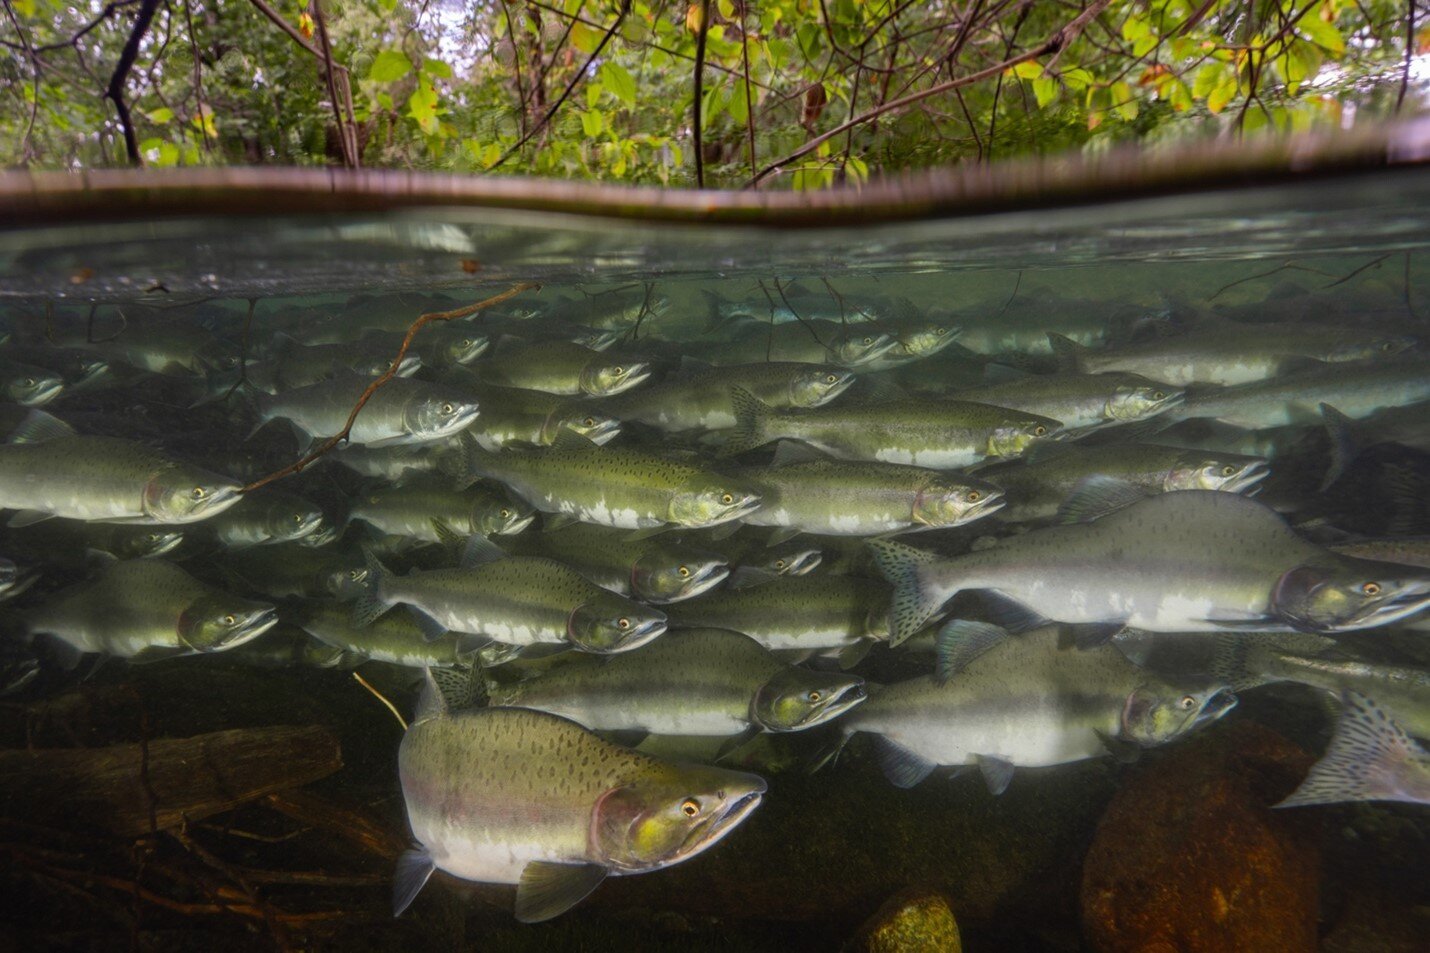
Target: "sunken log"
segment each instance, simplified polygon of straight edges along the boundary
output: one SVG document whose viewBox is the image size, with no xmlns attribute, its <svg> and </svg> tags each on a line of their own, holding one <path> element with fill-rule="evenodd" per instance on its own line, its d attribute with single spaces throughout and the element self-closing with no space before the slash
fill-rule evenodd
<svg viewBox="0 0 1430 953">
<path fill-rule="evenodd" d="M 343 765 L 337 736 L 323 726 L 277 726 L 222 731 L 185 738 L 152 740 L 145 744 L 122 744 L 99 748 L 0 750 L 0 815 L 27 822 L 56 824 L 68 828 L 97 828 L 125 837 L 135 837 L 218 814 L 268 794 L 307 784 L 337 771 Z"/>
</svg>

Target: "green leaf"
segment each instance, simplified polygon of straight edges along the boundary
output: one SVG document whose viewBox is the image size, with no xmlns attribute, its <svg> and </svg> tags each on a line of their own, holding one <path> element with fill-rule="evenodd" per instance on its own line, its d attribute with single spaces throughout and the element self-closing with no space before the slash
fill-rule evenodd
<svg viewBox="0 0 1430 953">
<path fill-rule="evenodd" d="M 449 64 L 439 59 L 429 58 L 424 58 L 423 68 L 423 72 L 433 76 L 449 79 L 453 78 L 453 69 Z"/>
<path fill-rule="evenodd" d="M 613 61 L 608 61 L 601 66 L 598 75 L 600 82 L 619 100 L 628 105 L 634 105 L 636 101 L 637 89 L 635 80 L 623 66 Z"/>
<path fill-rule="evenodd" d="M 1078 67 L 1062 72 L 1061 79 L 1070 89 L 1079 90 L 1090 86 L 1095 82 L 1095 78 L 1088 70 Z"/>
<path fill-rule="evenodd" d="M 1230 102 L 1236 95 L 1238 88 L 1236 81 L 1234 77 L 1212 90 L 1206 97 L 1207 109 L 1214 114 L 1219 114 Z"/>
<path fill-rule="evenodd" d="M 412 67 L 411 62 L 405 53 L 399 50 L 383 50 L 374 58 L 368 74 L 370 79 L 379 82 L 391 82 L 401 78 L 411 71 Z"/>
<path fill-rule="evenodd" d="M 1139 104 L 1130 85 L 1124 81 L 1118 81 L 1110 87 L 1110 97 L 1113 110 L 1124 120 L 1129 122 L 1137 118 L 1139 111 Z"/>
<path fill-rule="evenodd" d="M 1021 79 L 1034 80 L 1042 76 L 1044 71 L 1042 64 L 1034 60 L 1030 60 L 1018 64 L 1012 67 L 1012 71 L 1015 76 Z"/>
<path fill-rule="evenodd" d="M 746 98 L 746 86 L 744 78 L 736 79 L 728 99 L 728 110 L 734 122 L 742 126 L 746 124 L 748 117 Z"/>
<path fill-rule="evenodd" d="M 587 108 L 593 108 L 597 106 L 601 97 L 606 90 L 604 85 L 598 82 L 590 82 L 586 84 L 586 102 Z"/>
<path fill-rule="evenodd" d="M 583 131 L 587 138 L 595 138 L 601 134 L 603 127 L 603 114 L 598 110 L 588 110 L 581 113 Z"/>
<path fill-rule="evenodd" d="M 1344 54 L 1346 50 L 1345 40 L 1335 25 L 1320 18 L 1320 6 L 1315 6 L 1298 22 L 1296 30 L 1318 46 L 1338 57 Z"/>
<path fill-rule="evenodd" d="M 570 42 L 578 50 L 587 54 L 592 54 L 600 43 L 603 33 L 579 21 L 573 24 L 570 34 Z"/>
<path fill-rule="evenodd" d="M 174 117 L 174 113 L 172 109 L 168 107 L 162 107 L 146 113 L 147 118 L 153 123 L 157 125 L 164 125 L 171 121 Z"/>
<path fill-rule="evenodd" d="M 1060 88 L 1056 80 L 1044 77 L 1032 81 L 1032 88 L 1039 108 L 1044 107 L 1057 98 Z"/>
</svg>

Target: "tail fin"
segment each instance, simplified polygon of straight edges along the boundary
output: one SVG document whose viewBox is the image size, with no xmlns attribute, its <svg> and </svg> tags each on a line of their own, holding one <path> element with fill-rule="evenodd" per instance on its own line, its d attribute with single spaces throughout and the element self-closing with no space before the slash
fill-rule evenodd
<svg viewBox="0 0 1430 953">
<path fill-rule="evenodd" d="M 724 448 L 725 455 L 735 455 L 765 444 L 772 438 L 766 436 L 767 424 L 773 413 L 773 409 L 759 400 L 743 388 L 734 385 L 731 389 L 731 396 L 736 422 L 735 426 Z"/>
<path fill-rule="evenodd" d="M 890 614 L 890 645 L 895 648 L 913 635 L 935 614 L 953 593 L 946 594 L 934 591 L 921 578 L 921 569 L 935 561 L 935 554 L 889 540 L 874 540 L 868 544 L 877 566 L 894 588 Z"/>
<path fill-rule="evenodd" d="M 1362 449 L 1353 428 L 1353 421 L 1346 415 L 1327 403 L 1321 403 L 1319 407 L 1329 440 L 1330 463 L 1318 489 L 1322 493 L 1343 476 L 1346 469 L 1359 455 Z"/>
<path fill-rule="evenodd" d="M 1347 691 L 1342 693 L 1343 711 L 1325 755 L 1314 765 L 1301 785 L 1275 807 L 1285 807 L 1369 800 L 1425 800 L 1423 788 L 1418 793 L 1407 789 L 1405 774 L 1419 763 L 1423 772 L 1427 753 L 1373 700 L 1359 693 Z"/>
<path fill-rule="evenodd" d="M 1087 354 L 1089 349 L 1062 334 L 1054 332 L 1047 332 L 1047 337 L 1053 353 L 1057 360 L 1059 371 L 1070 372 L 1081 372 L 1083 356 Z"/>
<path fill-rule="evenodd" d="M 466 489 L 479 480 L 489 475 L 489 461 L 498 454 L 482 447 L 478 439 L 469 429 L 459 435 L 455 452 L 443 455 L 439 460 L 438 468 L 456 480 L 460 489 Z"/>
<path fill-rule="evenodd" d="M 385 567 L 372 551 L 364 548 L 364 559 L 368 570 L 362 594 L 355 600 L 353 610 L 353 621 L 355 626 L 364 627 L 369 625 L 386 612 L 389 607 L 384 598 L 385 583 L 393 577 L 391 571 Z"/>
</svg>

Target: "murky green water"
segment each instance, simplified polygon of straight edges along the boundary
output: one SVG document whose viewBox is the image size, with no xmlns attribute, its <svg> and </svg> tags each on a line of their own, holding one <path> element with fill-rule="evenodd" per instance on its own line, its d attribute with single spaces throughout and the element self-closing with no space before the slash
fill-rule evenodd
<svg viewBox="0 0 1430 953">
<path fill-rule="evenodd" d="M 1404 171 L 1324 183 L 843 230 L 716 229 L 441 209 L 381 217 L 175 219 L 0 232 L 1 448 L 0 744 L 6 937 L 23 949 L 930 949 L 1096 949 L 1412 949 L 1424 933 L 1429 677 L 1421 611 L 1430 598 L 1429 176 Z"/>
</svg>

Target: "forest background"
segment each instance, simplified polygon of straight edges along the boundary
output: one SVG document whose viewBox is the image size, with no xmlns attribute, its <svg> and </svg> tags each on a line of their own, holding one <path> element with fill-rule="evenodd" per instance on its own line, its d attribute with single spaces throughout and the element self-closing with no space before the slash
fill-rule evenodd
<svg viewBox="0 0 1430 953">
<path fill-rule="evenodd" d="M 56 0 L 1 0 L 6 12 L 0 24 L 0 163 L 25 168 L 263 164 L 398 168 L 719 187 L 819 188 L 913 168 L 1114 146 L 1343 128 L 1424 109 L 1430 68 L 1430 5 L 1392 0 L 745 0 L 115 0 L 77 4 Z"/>
</svg>

